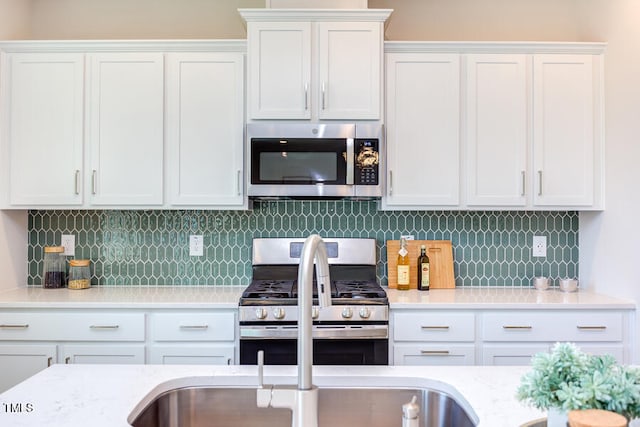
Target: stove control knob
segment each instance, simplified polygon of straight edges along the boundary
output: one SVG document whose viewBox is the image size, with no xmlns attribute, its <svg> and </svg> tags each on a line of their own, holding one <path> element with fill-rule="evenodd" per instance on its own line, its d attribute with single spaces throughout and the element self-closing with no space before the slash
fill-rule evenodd
<svg viewBox="0 0 640 427">
<path fill-rule="evenodd" d="M 285 316 L 285 310 L 282 308 L 277 308 L 273 310 L 273 314 L 275 318 L 279 320 L 284 318 Z"/>
<path fill-rule="evenodd" d="M 342 317 L 346 319 L 348 319 L 352 318 L 353 314 L 353 310 L 349 307 L 347 307 L 343 309 L 342 313 Z"/>
<path fill-rule="evenodd" d="M 319 312 L 320 312 L 318 307 L 314 306 L 312 309 L 312 319 L 316 320 L 317 319 L 319 318 Z"/>
<path fill-rule="evenodd" d="M 255 311 L 256 318 L 261 320 L 266 318 L 267 316 L 267 310 L 264 308 L 257 308 Z"/>
<path fill-rule="evenodd" d="M 367 319 L 371 316 L 371 312 L 369 308 L 368 307 L 364 307 L 359 310 L 359 314 L 362 319 Z"/>
</svg>

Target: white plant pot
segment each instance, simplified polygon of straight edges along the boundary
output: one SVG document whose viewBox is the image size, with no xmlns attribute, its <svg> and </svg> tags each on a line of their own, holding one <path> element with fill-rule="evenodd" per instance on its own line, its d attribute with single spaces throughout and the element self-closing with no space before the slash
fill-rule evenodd
<svg viewBox="0 0 640 427">
<path fill-rule="evenodd" d="M 568 415 L 567 411 L 561 409 L 555 408 L 549 408 L 547 415 L 547 427 L 567 427 L 568 423 Z"/>
</svg>

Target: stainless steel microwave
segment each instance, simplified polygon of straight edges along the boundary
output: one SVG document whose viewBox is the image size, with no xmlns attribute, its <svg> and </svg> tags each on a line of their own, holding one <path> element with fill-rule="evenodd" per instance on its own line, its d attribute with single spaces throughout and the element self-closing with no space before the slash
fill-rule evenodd
<svg viewBox="0 0 640 427">
<path fill-rule="evenodd" d="M 279 124 L 252 123 L 247 125 L 248 161 L 248 197 L 348 198 L 379 198 L 382 194 L 380 175 L 383 149 L 382 126 L 377 124 Z"/>
</svg>

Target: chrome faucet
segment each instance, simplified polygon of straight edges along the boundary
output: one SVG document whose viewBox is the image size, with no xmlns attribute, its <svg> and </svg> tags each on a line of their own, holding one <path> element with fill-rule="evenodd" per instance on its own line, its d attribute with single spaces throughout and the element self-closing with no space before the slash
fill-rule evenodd
<svg viewBox="0 0 640 427">
<path fill-rule="evenodd" d="M 314 259 L 316 266 L 316 276 L 319 304 L 321 308 L 331 306 L 330 276 L 326 246 L 321 237 L 315 234 L 310 236 L 305 240 L 301 253 L 298 271 L 298 382 L 297 389 L 278 388 L 273 385 L 266 389 L 262 384 L 262 355 L 258 356 L 259 370 L 259 387 L 257 391 L 257 407 L 266 407 L 288 408 L 292 410 L 292 427 L 318 427 L 318 391 L 312 382 L 313 350 L 312 329 L 313 321 L 312 314 L 313 304 L 312 293 Z"/>
</svg>

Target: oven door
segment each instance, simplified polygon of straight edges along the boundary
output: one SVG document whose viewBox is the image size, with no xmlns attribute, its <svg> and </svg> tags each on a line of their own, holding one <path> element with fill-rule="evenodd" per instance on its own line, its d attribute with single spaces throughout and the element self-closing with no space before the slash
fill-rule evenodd
<svg viewBox="0 0 640 427">
<path fill-rule="evenodd" d="M 388 339 L 369 338 L 371 339 L 313 339 L 313 365 L 388 365 Z M 257 364 L 257 351 L 264 350 L 264 362 L 268 365 L 297 365 L 297 339 L 240 339 L 240 365 Z"/>
</svg>

